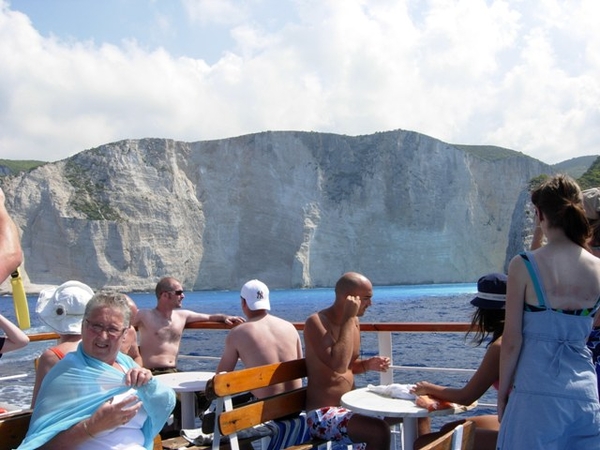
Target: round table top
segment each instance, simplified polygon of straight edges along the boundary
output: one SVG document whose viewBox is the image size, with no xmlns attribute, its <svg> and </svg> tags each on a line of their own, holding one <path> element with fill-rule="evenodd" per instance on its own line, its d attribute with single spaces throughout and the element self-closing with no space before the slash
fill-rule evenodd
<svg viewBox="0 0 600 450">
<path fill-rule="evenodd" d="M 213 372 L 189 371 L 184 372 L 168 373 L 155 376 L 159 381 L 170 387 L 177 392 L 189 392 L 202 391 L 205 389 L 207 381 L 211 379 L 216 374 Z"/>
<path fill-rule="evenodd" d="M 449 408 L 432 411 L 416 406 L 414 400 L 401 399 L 389 397 L 376 393 L 366 388 L 360 388 L 348 392 L 341 397 L 341 405 L 347 408 L 365 415 L 374 415 L 397 418 L 414 417 L 420 417 L 450 415 L 465 412 L 475 407 L 476 403 L 468 406 L 458 405 L 453 408 Z"/>
</svg>

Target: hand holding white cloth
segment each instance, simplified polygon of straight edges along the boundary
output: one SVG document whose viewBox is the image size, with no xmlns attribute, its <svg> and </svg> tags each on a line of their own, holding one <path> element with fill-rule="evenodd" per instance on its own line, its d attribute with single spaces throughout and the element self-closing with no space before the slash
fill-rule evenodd
<svg viewBox="0 0 600 450">
<path fill-rule="evenodd" d="M 410 384 L 401 384 L 393 383 L 395 384 L 383 385 L 379 385 L 377 386 L 369 384 L 367 387 L 368 390 L 385 396 L 394 398 L 412 400 L 416 400 L 416 395 L 410 392 L 414 385 Z"/>
</svg>

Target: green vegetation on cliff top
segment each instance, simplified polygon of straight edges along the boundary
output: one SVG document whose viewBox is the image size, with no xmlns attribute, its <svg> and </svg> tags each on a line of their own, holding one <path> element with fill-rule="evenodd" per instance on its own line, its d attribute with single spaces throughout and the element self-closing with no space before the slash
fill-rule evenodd
<svg viewBox="0 0 600 450">
<path fill-rule="evenodd" d="M 10 174 L 16 174 L 25 171 L 29 171 L 47 163 L 48 162 L 43 161 L 33 160 L 14 160 L 0 159 L 0 167 L 5 167 L 9 170 Z"/>
<path fill-rule="evenodd" d="M 595 159 L 595 160 L 584 174 L 577 180 L 582 190 L 600 186 L 600 157 Z"/>
<path fill-rule="evenodd" d="M 452 144 L 455 147 L 466 152 L 474 155 L 481 159 L 492 162 L 515 156 L 528 157 L 528 156 L 520 152 L 513 150 L 501 147 L 489 145 L 474 145 Z"/>
</svg>

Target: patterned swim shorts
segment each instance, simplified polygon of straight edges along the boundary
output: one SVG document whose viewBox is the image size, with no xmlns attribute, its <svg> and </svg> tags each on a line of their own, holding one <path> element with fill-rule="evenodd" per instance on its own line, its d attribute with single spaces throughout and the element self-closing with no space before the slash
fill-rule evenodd
<svg viewBox="0 0 600 450">
<path fill-rule="evenodd" d="M 331 441 L 335 441 L 344 444 L 352 444 L 354 450 L 365 450 L 367 446 L 363 443 L 353 443 L 347 433 L 347 425 L 354 412 L 342 407 L 325 407 L 320 409 L 312 410 L 307 412 L 307 423 L 311 436 L 314 438 Z"/>
</svg>

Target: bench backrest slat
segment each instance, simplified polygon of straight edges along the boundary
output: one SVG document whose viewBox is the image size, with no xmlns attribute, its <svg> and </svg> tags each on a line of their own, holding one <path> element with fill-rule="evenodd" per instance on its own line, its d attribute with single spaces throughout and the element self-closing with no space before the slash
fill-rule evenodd
<svg viewBox="0 0 600 450">
<path fill-rule="evenodd" d="M 215 375 L 213 382 L 213 388 L 216 396 L 223 397 L 229 395 L 234 395 L 274 385 L 283 382 L 306 377 L 306 371 L 305 358 L 295 360 L 244 369 Z"/>
<path fill-rule="evenodd" d="M 302 388 L 297 390 L 289 392 L 273 397 L 250 404 L 238 407 L 230 411 L 224 411 L 219 416 L 219 427 L 222 434 L 227 435 L 255 426 L 268 421 L 304 411 L 306 396 L 306 388 Z"/>
<path fill-rule="evenodd" d="M 214 431 L 213 449 L 219 448 L 219 444 L 222 436 L 229 436 L 231 449 L 239 449 L 237 433 L 241 431 L 269 421 L 279 419 L 302 412 L 305 408 L 306 394 L 306 386 L 261 399 L 255 402 L 234 407 L 232 403 L 233 396 L 282 383 L 305 378 L 307 374 L 305 358 L 285 362 L 266 365 L 218 374 L 207 384 L 206 394 L 208 398 L 217 399 L 216 419 L 217 425 Z"/>
</svg>

